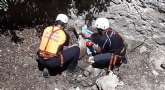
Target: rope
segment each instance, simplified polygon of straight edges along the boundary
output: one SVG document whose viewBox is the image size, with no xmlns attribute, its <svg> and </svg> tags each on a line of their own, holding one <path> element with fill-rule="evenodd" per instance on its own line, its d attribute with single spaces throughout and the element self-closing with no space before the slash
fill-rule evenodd
<svg viewBox="0 0 165 90">
<path fill-rule="evenodd" d="M 146 39 L 140 44 L 135 47 L 128 52 L 127 54 L 129 54 L 139 47 L 143 45 L 148 38 L 144 38 Z"/>
</svg>

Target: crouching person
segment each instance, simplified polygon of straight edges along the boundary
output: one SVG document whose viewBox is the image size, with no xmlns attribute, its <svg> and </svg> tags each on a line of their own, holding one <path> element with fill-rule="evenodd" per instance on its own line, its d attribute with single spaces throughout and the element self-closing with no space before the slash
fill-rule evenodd
<svg viewBox="0 0 165 90">
<path fill-rule="evenodd" d="M 48 77 L 50 76 L 49 72 L 60 72 L 65 68 L 66 68 L 68 72 L 72 73 L 75 69 L 77 65 L 78 61 L 79 54 L 80 52 L 80 48 L 77 46 L 75 46 L 68 48 L 69 44 L 69 36 L 64 29 L 66 26 L 68 22 L 68 17 L 64 14 L 59 14 L 56 19 L 55 24 L 52 26 L 47 27 L 44 31 L 42 36 L 40 46 L 37 54 L 39 58 L 37 60 L 39 69 L 42 71 L 43 71 L 43 75 L 44 77 Z"/>
<path fill-rule="evenodd" d="M 96 51 L 96 55 L 94 56 L 94 60 L 93 67 L 102 68 L 108 67 L 108 72 L 114 69 L 114 67 L 118 67 L 123 63 L 127 63 L 127 60 L 125 56 L 126 52 L 126 50 L 125 46 L 124 41 L 118 32 L 110 28 L 108 19 L 104 18 L 97 18 L 95 22 L 95 26 L 97 30 L 97 33 L 91 34 L 92 35 L 87 35 L 83 34 L 83 37 L 90 38 L 91 41 L 87 41 L 86 43 L 87 47 L 91 47 L 92 48 Z M 95 43 L 96 45 L 93 44 Z"/>
</svg>

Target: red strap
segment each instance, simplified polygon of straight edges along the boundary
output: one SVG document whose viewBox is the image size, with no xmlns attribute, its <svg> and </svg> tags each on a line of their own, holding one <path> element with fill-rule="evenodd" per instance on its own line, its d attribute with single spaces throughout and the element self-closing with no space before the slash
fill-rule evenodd
<svg viewBox="0 0 165 90">
<path fill-rule="evenodd" d="M 113 52 L 112 55 L 110 59 L 109 64 L 108 71 L 112 70 L 112 66 L 115 54 L 114 56 Z"/>
<path fill-rule="evenodd" d="M 64 59 L 62 53 L 60 53 L 61 63 L 61 67 L 62 67 L 64 63 Z"/>
<path fill-rule="evenodd" d="M 109 62 L 109 66 L 108 71 L 113 70 L 113 65 L 114 67 L 117 61 L 118 58 L 120 61 L 121 64 L 122 62 L 122 60 L 124 56 L 119 55 L 115 55 L 113 52 Z M 120 54 L 122 54 L 124 52 L 125 48 L 125 47 L 121 50 Z"/>
</svg>

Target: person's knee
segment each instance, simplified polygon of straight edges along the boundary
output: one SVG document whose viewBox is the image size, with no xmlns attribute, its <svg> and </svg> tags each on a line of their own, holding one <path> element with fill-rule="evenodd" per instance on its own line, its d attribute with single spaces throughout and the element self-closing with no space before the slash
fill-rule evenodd
<svg viewBox="0 0 165 90">
<path fill-rule="evenodd" d="M 99 60 L 95 61 L 92 65 L 93 67 L 98 68 L 103 68 L 107 67 L 107 63 L 101 60 Z"/>
<path fill-rule="evenodd" d="M 80 52 L 80 48 L 77 46 L 73 46 L 72 49 L 74 52 L 79 53 Z"/>
</svg>

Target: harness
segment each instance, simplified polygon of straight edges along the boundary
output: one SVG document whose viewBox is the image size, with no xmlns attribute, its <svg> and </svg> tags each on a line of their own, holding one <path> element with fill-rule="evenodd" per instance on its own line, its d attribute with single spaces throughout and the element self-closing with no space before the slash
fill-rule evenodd
<svg viewBox="0 0 165 90">
<path fill-rule="evenodd" d="M 53 30 L 54 30 L 54 26 L 53 26 L 52 31 L 49 37 L 45 47 L 44 50 L 39 50 L 39 56 L 43 58 L 43 60 L 47 60 L 52 57 L 60 56 L 61 63 L 60 61 L 61 65 L 61 68 L 63 66 L 64 62 L 63 56 L 62 53 L 58 53 L 56 54 L 49 52 L 46 51 L 48 44 L 53 34 L 58 31 L 62 29 L 58 29 L 54 31 Z"/>
<path fill-rule="evenodd" d="M 126 50 L 125 46 L 120 52 L 119 54 L 113 53 L 112 54 L 109 62 L 108 71 L 109 73 L 112 69 L 113 71 L 113 69 L 117 62 L 121 65 L 124 57 L 124 51 Z"/>
</svg>

